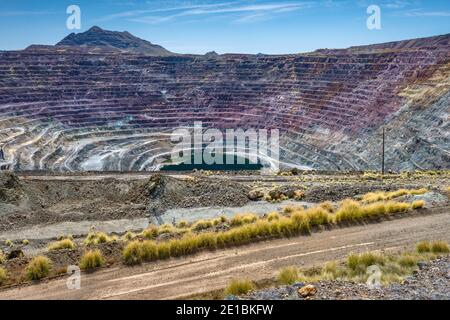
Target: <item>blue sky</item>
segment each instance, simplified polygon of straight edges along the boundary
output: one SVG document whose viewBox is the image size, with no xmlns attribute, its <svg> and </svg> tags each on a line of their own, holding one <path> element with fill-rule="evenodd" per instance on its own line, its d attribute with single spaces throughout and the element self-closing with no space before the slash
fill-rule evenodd
<svg viewBox="0 0 450 320">
<path fill-rule="evenodd" d="M 54 44 L 73 31 L 66 28 L 66 8 L 73 3 L 81 8 L 82 28 L 75 32 L 82 32 L 95 25 L 107 29 L 121 31 L 126 30 L 139 37 L 161 45 L 172 51 L 182 53 L 203 53 L 214 50 L 219 53 L 235 52 L 244 53 L 264 53 L 273 54 L 306 52 L 321 48 L 340 48 L 356 45 L 384 42 L 450 33 L 450 0 L 359 0 L 355 1 L 339 0 L 321 0 L 317 1 L 299 0 L 159 0 L 50 0 L 0 0 L 0 50 L 22 49 L 31 44 Z M 374 4 L 381 8 L 382 30 L 370 30 L 366 27 L 367 7 Z"/>
</svg>

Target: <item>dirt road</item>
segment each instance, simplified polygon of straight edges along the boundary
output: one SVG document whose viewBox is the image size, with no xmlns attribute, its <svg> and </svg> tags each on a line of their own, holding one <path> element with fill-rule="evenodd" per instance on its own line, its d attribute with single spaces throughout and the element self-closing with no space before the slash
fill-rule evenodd
<svg viewBox="0 0 450 320">
<path fill-rule="evenodd" d="M 237 248 L 199 254 L 195 256 L 152 263 L 136 267 L 113 268 L 89 274 L 82 273 L 80 290 L 68 290 L 66 284 L 66 278 L 59 279 L 35 285 L 1 291 L 0 299 L 174 299 L 222 288 L 233 278 L 249 278 L 255 280 L 271 278 L 281 267 L 290 265 L 309 266 L 344 257 L 350 252 L 354 252 L 379 249 L 391 249 L 406 246 L 411 246 L 418 241 L 438 239 L 450 241 L 450 209 L 431 215 L 411 217 L 363 226 L 355 226 L 317 233 L 307 236 L 263 242 Z"/>
</svg>

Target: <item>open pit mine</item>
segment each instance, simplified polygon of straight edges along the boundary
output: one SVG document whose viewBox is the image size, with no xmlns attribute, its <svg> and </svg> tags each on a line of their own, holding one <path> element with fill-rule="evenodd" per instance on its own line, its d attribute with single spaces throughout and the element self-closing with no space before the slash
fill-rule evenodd
<svg viewBox="0 0 450 320">
<path fill-rule="evenodd" d="M 335 50 L 323 49 L 311 53 L 282 55 L 217 54 L 213 52 L 203 55 L 183 55 L 174 53 L 124 32 L 113 32 L 94 27 L 83 33 L 70 35 L 54 46 L 33 45 L 24 50 L 0 52 L 0 146 L 2 150 L 0 160 L 2 167 L 16 171 L 40 170 L 51 171 L 153 171 L 169 160 L 172 146 L 169 135 L 177 128 L 191 128 L 195 122 L 201 122 L 205 128 L 228 129 L 279 129 L 280 166 L 322 170 L 367 170 L 380 168 L 382 129 L 386 132 L 385 167 L 394 171 L 420 169 L 448 169 L 450 162 L 449 90 L 450 86 L 450 34 L 435 37 Z"/>
</svg>

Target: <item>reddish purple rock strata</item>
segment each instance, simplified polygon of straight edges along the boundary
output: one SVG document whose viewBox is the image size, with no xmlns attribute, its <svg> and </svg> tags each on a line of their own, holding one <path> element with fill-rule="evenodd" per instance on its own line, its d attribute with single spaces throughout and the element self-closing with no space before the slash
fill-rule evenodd
<svg viewBox="0 0 450 320">
<path fill-rule="evenodd" d="M 419 112 L 431 112 L 428 105 L 441 104 L 429 125 L 440 118 L 439 114 L 448 114 L 449 43 L 450 35 L 440 37 L 342 50 L 324 50 L 308 54 L 277 56 L 254 55 L 180 56 L 158 57 L 102 51 L 95 51 L 79 48 L 38 46 L 22 51 L 0 53 L 0 140 L 10 164 L 17 170 L 43 169 L 50 170 L 153 170 L 158 159 L 170 152 L 167 133 L 180 126 L 192 126 L 195 121 L 202 121 L 205 127 L 224 128 L 255 128 L 280 129 L 282 163 L 321 169 L 339 170 L 346 169 L 374 169 L 378 164 L 378 151 L 360 156 L 358 150 L 376 137 L 380 125 L 398 119 L 400 125 L 409 119 L 401 120 L 405 108 L 413 108 L 410 97 L 401 93 L 413 86 L 444 87 L 409 117 L 421 116 Z M 448 167 L 448 134 L 437 143 L 442 152 L 430 156 L 434 167 Z M 413 161 L 406 156 L 394 169 L 422 167 L 420 158 Z M 444 73 L 442 79 L 435 80 L 437 73 Z M 441 122 L 439 131 L 449 127 Z M 418 132 L 422 138 L 428 134 Z"/>
</svg>

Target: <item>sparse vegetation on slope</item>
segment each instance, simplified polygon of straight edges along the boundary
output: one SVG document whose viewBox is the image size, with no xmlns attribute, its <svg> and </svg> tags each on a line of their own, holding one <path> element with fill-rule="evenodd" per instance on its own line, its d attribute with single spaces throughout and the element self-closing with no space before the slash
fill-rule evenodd
<svg viewBox="0 0 450 320">
<path fill-rule="evenodd" d="M 311 232 L 311 228 L 329 225 L 351 220 L 356 221 L 362 219 L 376 217 L 382 215 L 407 211 L 412 207 L 408 203 L 389 202 L 385 203 L 363 205 L 353 200 L 344 200 L 335 215 L 321 207 L 306 209 L 298 208 L 288 216 L 268 217 L 259 219 L 253 215 L 238 215 L 233 218 L 235 227 L 227 231 L 198 233 L 186 232 L 180 238 L 159 242 L 154 242 L 150 240 L 142 241 L 133 241 L 124 248 L 122 253 L 126 264 L 138 264 L 142 262 L 181 256 L 191 254 L 203 249 L 214 249 L 240 245 L 265 239 L 281 237 L 289 237 L 301 234 L 307 234 Z M 153 239 L 153 235 L 159 233 L 154 227 L 147 231 L 152 235 L 145 236 L 147 232 L 143 233 L 146 239 Z M 147 247 L 151 248 L 155 253 L 148 254 Z"/>
<path fill-rule="evenodd" d="M 6 269 L 2 268 L 1 266 L 0 268 L 0 285 L 2 285 L 6 281 L 8 277 Z"/>
<path fill-rule="evenodd" d="M 366 282 L 368 278 L 372 273 L 368 271 L 370 267 L 376 266 L 380 272 L 380 280 L 382 284 L 387 284 L 393 282 L 401 282 L 404 277 L 412 274 L 418 267 L 418 263 L 435 259 L 437 254 L 449 253 L 449 248 L 447 242 L 437 241 L 433 242 L 422 242 L 417 244 L 416 251 L 408 251 L 389 254 L 380 252 L 351 253 L 344 263 L 330 262 L 322 267 L 315 267 L 303 270 L 296 267 L 288 267 L 280 270 L 277 277 L 279 283 L 284 285 L 293 283 L 298 281 L 309 282 L 314 282 L 324 280 L 341 280 L 357 282 Z"/>
</svg>

